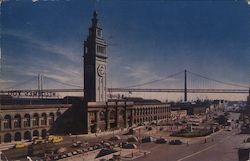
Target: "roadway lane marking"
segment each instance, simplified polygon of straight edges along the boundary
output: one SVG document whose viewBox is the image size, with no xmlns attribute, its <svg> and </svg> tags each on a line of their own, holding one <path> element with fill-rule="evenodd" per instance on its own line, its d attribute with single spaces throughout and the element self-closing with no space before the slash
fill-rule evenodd
<svg viewBox="0 0 250 161">
<path fill-rule="evenodd" d="M 192 154 L 178 160 L 176 161 L 182 161 L 196 155 L 201 153 L 212 148 L 213 147 L 217 145 L 218 144 L 213 144 L 215 145 L 212 145 L 204 149 Z"/>
<path fill-rule="evenodd" d="M 208 150 L 217 145 L 217 144 L 218 143 L 214 144 L 204 149 L 189 155 L 185 157 L 178 160 L 176 161 L 182 161 L 189 158 L 201 153 Z M 230 135 L 225 138 L 219 141 L 219 142 L 223 142 L 223 141 L 228 139 L 233 135 Z"/>
</svg>

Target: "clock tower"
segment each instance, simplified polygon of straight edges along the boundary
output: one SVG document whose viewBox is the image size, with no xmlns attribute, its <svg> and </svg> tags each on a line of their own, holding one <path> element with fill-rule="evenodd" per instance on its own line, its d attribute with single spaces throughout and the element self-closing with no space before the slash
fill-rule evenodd
<svg viewBox="0 0 250 161">
<path fill-rule="evenodd" d="M 87 102 L 105 102 L 106 100 L 106 65 L 107 61 L 106 48 L 107 44 L 103 38 L 102 31 L 98 23 L 97 13 L 98 12 L 94 11 L 92 20 L 92 24 L 90 28 L 89 29 L 89 33 L 87 38 L 84 42 L 84 93 L 84 97 Z"/>
</svg>

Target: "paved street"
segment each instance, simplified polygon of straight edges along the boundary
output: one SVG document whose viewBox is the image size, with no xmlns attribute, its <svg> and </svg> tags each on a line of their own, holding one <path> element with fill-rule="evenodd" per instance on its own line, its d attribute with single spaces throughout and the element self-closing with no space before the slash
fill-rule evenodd
<svg viewBox="0 0 250 161">
<path fill-rule="evenodd" d="M 150 150 L 152 153 L 144 157 L 136 159 L 136 161 L 150 161 L 154 160 L 161 161 L 238 161 L 237 147 L 249 136 L 245 135 L 241 135 L 237 134 L 239 129 L 235 129 L 231 131 L 221 131 L 206 138 L 207 143 L 205 143 L 205 138 L 198 138 L 187 146 L 186 144 L 182 145 L 166 145 L 168 144 L 161 145 L 157 145 L 153 143 L 148 144 L 142 146 L 144 150 Z M 239 116 L 233 114 L 231 117 L 235 118 Z"/>
<path fill-rule="evenodd" d="M 145 146 L 143 146 L 145 150 L 150 150 L 152 154 L 150 154 L 145 157 L 136 159 L 138 161 L 150 161 L 154 160 L 161 161 L 213 161 L 237 161 L 238 159 L 237 152 L 237 148 L 247 136 L 248 135 L 241 135 L 235 134 L 235 131 L 227 132 L 229 131 L 223 131 L 221 132 L 208 138 L 207 139 L 207 144 L 206 142 L 205 144 L 203 139 L 198 141 L 197 143 L 191 144 L 189 146 L 185 145 L 177 146 L 179 145 L 156 145 L 152 143 L 149 144 Z M 213 139 L 214 141 L 211 140 Z"/>
</svg>

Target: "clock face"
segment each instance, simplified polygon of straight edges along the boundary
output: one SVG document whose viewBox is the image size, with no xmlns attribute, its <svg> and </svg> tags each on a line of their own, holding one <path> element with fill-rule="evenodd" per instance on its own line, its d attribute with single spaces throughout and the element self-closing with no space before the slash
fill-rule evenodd
<svg viewBox="0 0 250 161">
<path fill-rule="evenodd" d="M 103 65 L 99 65 L 97 69 L 98 74 L 101 78 L 102 77 L 105 75 L 105 67 Z"/>
</svg>

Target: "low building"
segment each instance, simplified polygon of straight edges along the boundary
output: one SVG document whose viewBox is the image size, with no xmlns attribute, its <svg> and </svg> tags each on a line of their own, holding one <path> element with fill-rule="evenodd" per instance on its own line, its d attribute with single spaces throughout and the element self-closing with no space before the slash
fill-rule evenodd
<svg viewBox="0 0 250 161">
<path fill-rule="evenodd" d="M 81 109 L 84 102 L 76 103 L 84 99 L 80 97 L 66 97 L 63 99 L 52 99 L 20 98 L 16 98 L 8 96 L 8 99 L 1 99 L 0 120 L 0 137 L 1 143 L 6 142 L 26 140 L 30 140 L 35 136 L 40 136 L 44 138 L 50 133 L 56 133 L 62 129 L 65 131 L 58 132 L 64 134 L 77 133 L 75 129 L 83 129 L 83 134 L 85 130 L 82 123 L 78 124 L 80 121 L 75 120 L 78 116 L 71 111 L 75 109 Z M 93 133 L 136 126 L 136 125 L 170 119 L 170 105 L 156 100 L 150 100 L 139 98 L 125 98 L 117 100 L 110 100 L 106 102 L 88 102 L 87 115 L 88 133 Z M 84 113 L 80 114 L 79 116 L 84 116 Z M 57 127 L 56 128 L 57 124 L 62 125 Z M 5 95 L 4 98 L 7 98 Z"/>
<path fill-rule="evenodd" d="M 189 102 L 185 102 L 173 103 L 171 105 L 171 109 L 187 110 L 185 111 L 187 111 L 187 115 L 203 115 L 208 113 L 213 105 L 213 103 L 208 101 L 204 102 L 198 101 L 193 103 Z"/>
<path fill-rule="evenodd" d="M 54 123 L 66 110 L 72 106 L 71 104 L 66 104 L 65 99 L 46 99 L 42 100 L 38 99 L 24 99 L 18 98 L 16 99 L 9 96 L 0 96 L 1 103 L 0 106 L 1 107 L 0 112 L 0 139 L 1 143 L 6 142 L 26 140 L 31 140 L 31 138 L 35 136 L 39 136 L 46 137 L 47 133 L 48 133 L 50 128 Z"/>
<path fill-rule="evenodd" d="M 187 115 L 187 110 L 183 110 L 179 108 L 172 108 L 171 111 L 171 120 L 173 121 L 178 120 L 176 121 L 186 119 Z"/>
</svg>

